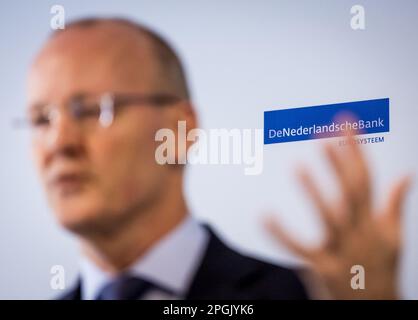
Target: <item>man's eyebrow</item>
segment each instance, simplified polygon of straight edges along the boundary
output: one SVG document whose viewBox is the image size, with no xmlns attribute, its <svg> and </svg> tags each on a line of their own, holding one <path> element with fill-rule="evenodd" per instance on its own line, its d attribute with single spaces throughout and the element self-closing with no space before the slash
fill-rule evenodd
<svg viewBox="0 0 418 320">
<path fill-rule="evenodd" d="M 82 99 L 88 96 L 89 94 L 85 92 L 76 92 L 70 96 L 68 100 L 78 99 Z"/>
<path fill-rule="evenodd" d="M 27 108 L 27 111 L 30 112 L 38 111 L 45 107 L 46 103 L 42 101 L 37 101 L 39 102 L 31 103 L 29 104 Z"/>
</svg>

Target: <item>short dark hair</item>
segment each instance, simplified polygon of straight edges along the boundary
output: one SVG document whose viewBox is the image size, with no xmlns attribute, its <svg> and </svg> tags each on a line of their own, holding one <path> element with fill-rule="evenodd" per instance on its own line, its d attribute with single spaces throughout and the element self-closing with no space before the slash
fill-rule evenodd
<svg viewBox="0 0 418 320">
<path fill-rule="evenodd" d="M 147 27 L 143 25 L 128 19 L 119 17 L 105 18 L 92 17 L 88 18 L 83 18 L 76 20 L 74 20 L 66 24 L 65 29 L 62 30 L 58 29 L 51 35 L 53 36 L 63 33 L 67 30 L 78 28 L 89 28 L 97 26 L 103 23 L 108 23 L 108 22 L 120 24 L 128 27 L 139 33 L 149 41 L 163 77 L 175 88 L 176 92 L 181 98 L 190 99 L 190 94 L 187 83 L 184 68 L 178 55 L 169 43 L 159 34 Z"/>
</svg>

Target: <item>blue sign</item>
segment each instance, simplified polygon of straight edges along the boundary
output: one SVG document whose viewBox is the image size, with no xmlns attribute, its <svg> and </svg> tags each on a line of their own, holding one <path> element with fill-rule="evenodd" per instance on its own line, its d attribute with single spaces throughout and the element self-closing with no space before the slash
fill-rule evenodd
<svg viewBox="0 0 418 320">
<path fill-rule="evenodd" d="M 343 136 L 347 130 L 351 130 L 356 134 L 365 134 L 389 132 L 389 98 L 380 99 L 324 105 L 269 111 L 264 111 L 264 144 L 270 144 L 323 138 Z"/>
</svg>

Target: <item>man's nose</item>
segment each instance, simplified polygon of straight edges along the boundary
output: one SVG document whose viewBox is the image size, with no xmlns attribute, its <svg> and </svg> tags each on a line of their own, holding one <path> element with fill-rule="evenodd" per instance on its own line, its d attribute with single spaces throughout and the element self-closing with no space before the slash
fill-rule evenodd
<svg viewBox="0 0 418 320">
<path fill-rule="evenodd" d="M 70 114 L 55 109 L 51 117 L 50 127 L 45 137 L 45 141 L 46 147 L 51 157 L 58 156 L 73 157 L 71 158 L 78 157 L 83 151 L 83 135 L 79 126 Z"/>
</svg>

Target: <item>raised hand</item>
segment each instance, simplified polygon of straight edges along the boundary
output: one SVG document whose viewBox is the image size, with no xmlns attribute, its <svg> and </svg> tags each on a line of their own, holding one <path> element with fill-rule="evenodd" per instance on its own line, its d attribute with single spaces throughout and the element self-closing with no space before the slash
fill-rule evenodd
<svg viewBox="0 0 418 320">
<path fill-rule="evenodd" d="M 382 209 L 374 208 L 372 200 L 372 188 L 369 168 L 360 147 L 355 143 L 352 133 L 347 133 L 348 147 L 338 147 L 327 143 L 323 149 L 337 178 L 340 191 L 338 199 L 330 200 L 325 198 L 307 170 L 302 168 L 298 174 L 302 184 L 313 201 L 324 224 L 326 232 L 323 243 L 317 247 L 308 247 L 300 243 L 287 233 L 281 225 L 273 218 L 268 218 L 267 227 L 274 237 L 294 253 L 306 261 L 328 290 L 332 298 L 341 299 L 395 299 L 399 297 L 397 282 L 399 259 L 402 246 L 401 224 L 402 208 L 411 180 L 410 176 L 403 177 L 392 186 L 388 195 L 385 205 Z M 365 272 L 365 290 L 354 290 L 351 286 L 351 279 L 354 275 L 349 272 L 353 265 L 359 265 L 363 267 Z"/>
</svg>

